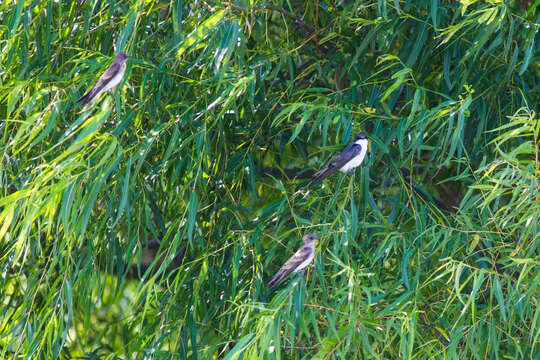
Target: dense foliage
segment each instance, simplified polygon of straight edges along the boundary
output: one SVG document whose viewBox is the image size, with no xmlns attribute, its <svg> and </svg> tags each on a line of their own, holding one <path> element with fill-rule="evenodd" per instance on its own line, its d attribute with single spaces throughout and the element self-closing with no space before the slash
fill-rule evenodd
<svg viewBox="0 0 540 360">
<path fill-rule="evenodd" d="M 70 1 L 8 0 L 0 3 L 0 156 L 0 358 L 183 359 L 531 359 L 540 357 L 540 122 L 537 113 L 540 102 L 540 1 L 474 0 L 278 1 Z M 367 133 L 371 142 L 370 156 L 354 174 L 338 174 L 314 186 L 308 178 L 359 132 Z M 300 245 L 302 236 L 309 231 L 321 237 L 317 255 L 304 277 L 292 276 L 271 292 L 264 283 Z M 86 110 L 75 103 L 120 50 L 131 55 L 123 84 Z"/>
</svg>

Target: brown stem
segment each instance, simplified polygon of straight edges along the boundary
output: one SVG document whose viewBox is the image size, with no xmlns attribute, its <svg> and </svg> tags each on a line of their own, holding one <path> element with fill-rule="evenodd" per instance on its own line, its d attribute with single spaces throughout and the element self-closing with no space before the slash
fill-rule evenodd
<svg viewBox="0 0 540 360">
<path fill-rule="evenodd" d="M 314 32 L 314 27 L 308 24 L 301 18 L 290 12 L 286 10 L 271 4 L 264 5 L 264 10 L 270 10 L 278 12 L 287 17 L 294 20 L 300 28 L 304 27 L 310 32 Z M 227 6 L 232 9 L 237 11 L 244 12 L 250 12 L 254 10 L 261 10 L 263 6 L 256 6 L 252 8 L 249 8 L 236 5 L 229 2 L 223 2 L 223 5 Z"/>
<path fill-rule="evenodd" d="M 276 178 L 283 178 L 285 177 L 291 179 L 297 178 L 298 179 L 308 179 L 313 176 L 315 172 L 310 169 L 299 168 L 281 169 L 277 168 L 263 167 L 262 172 L 263 175 L 270 175 Z"/>
</svg>

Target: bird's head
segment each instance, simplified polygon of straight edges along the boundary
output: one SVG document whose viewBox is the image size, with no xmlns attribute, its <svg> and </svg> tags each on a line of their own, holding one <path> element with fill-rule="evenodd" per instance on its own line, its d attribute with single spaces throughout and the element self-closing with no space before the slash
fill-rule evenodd
<svg viewBox="0 0 540 360">
<path fill-rule="evenodd" d="M 319 239 L 319 237 L 313 234 L 307 234 L 303 237 L 303 241 L 304 245 L 315 245 L 316 243 Z"/>
<path fill-rule="evenodd" d="M 354 139 L 355 142 L 359 140 L 367 140 L 367 136 L 363 133 L 359 133 L 361 134 L 356 135 Z"/>
<path fill-rule="evenodd" d="M 119 61 L 125 62 L 130 56 L 125 53 L 118 53 L 115 58 L 117 60 L 121 60 Z"/>
<path fill-rule="evenodd" d="M 364 133 L 359 133 L 361 134 L 356 135 L 354 139 L 354 143 L 366 148 L 369 152 L 369 141 L 367 137 Z"/>
</svg>

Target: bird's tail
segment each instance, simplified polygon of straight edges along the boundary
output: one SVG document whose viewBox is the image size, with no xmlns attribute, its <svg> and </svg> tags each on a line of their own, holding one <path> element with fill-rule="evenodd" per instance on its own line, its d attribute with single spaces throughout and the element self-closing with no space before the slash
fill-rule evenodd
<svg viewBox="0 0 540 360">
<path fill-rule="evenodd" d="M 88 91 L 82 96 L 77 100 L 77 103 L 84 105 L 92 101 L 95 92 L 93 88 Z"/>
<path fill-rule="evenodd" d="M 314 175 L 311 182 L 313 184 L 319 183 L 320 182 L 329 176 L 333 173 L 331 170 L 332 169 L 323 169 L 314 174 Z"/>
<path fill-rule="evenodd" d="M 267 284 L 269 288 L 271 288 L 278 284 L 284 277 L 284 272 L 280 271 L 278 271 L 268 282 Z"/>
</svg>

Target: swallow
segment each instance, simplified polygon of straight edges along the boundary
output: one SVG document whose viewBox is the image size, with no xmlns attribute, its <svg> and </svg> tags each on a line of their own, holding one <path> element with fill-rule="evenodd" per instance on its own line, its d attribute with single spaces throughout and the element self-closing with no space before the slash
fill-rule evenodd
<svg viewBox="0 0 540 360">
<path fill-rule="evenodd" d="M 320 170 L 313 175 L 312 182 L 314 184 L 323 180 L 339 170 L 340 171 L 346 173 L 361 165 L 367 152 L 369 142 L 366 135 L 362 133 L 356 136 L 353 142 L 347 146 L 344 150 L 334 157 Z"/>
<path fill-rule="evenodd" d="M 107 92 L 118 85 L 122 81 L 126 66 L 126 61 L 130 56 L 124 53 L 118 53 L 107 70 L 102 74 L 89 91 L 86 92 L 82 97 L 77 100 L 77 103 L 85 104 L 89 104 L 99 97 L 102 93 Z"/>
<path fill-rule="evenodd" d="M 283 280 L 286 276 L 293 272 L 297 273 L 303 269 L 313 261 L 315 254 L 315 245 L 319 238 L 319 237 L 313 234 L 308 234 L 303 237 L 303 245 L 278 271 L 268 282 L 268 287 L 271 288 L 273 287 Z"/>
</svg>

